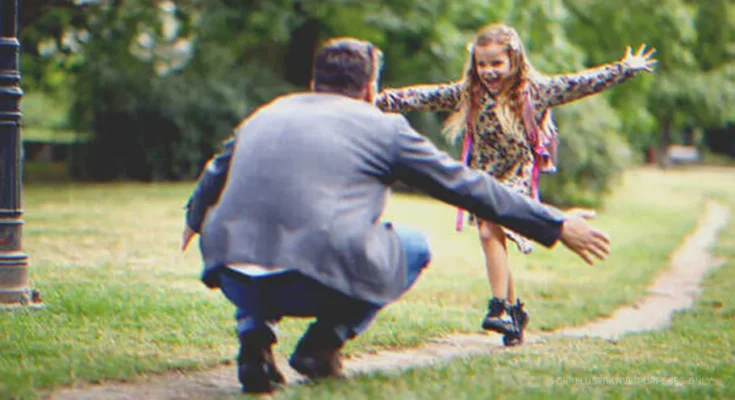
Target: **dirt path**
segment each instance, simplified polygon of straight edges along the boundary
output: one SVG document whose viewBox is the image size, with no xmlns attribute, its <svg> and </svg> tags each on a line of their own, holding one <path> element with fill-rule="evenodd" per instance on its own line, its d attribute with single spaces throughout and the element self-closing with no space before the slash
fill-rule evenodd
<svg viewBox="0 0 735 400">
<path fill-rule="evenodd" d="M 674 312 L 692 307 L 695 298 L 700 292 L 700 284 L 707 271 L 721 263 L 707 249 L 715 243 L 718 231 L 727 225 L 730 216 L 727 208 L 710 202 L 699 222 L 699 226 L 672 255 L 670 268 L 658 277 L 654 284 L 648 288 L 648 295 L 635 305 L 618 309 L 611 318 L 592 322 L 582 327 L 563 329 L 559 333 L 571 336 L 590 336 L 614 339 L 627 333 L 655 330 L 667 327 Z"/>
<path fill-rule="evenodd" d="M 730 215 L 728 209 L 710 202 L 701 218 L 697 228 L 672 255 L 671 268 L 663 273 L 649 289 L 649 294 L 634 306 L 619 309 L 611 318 L 593 322 L 584 326 L 564 329 L 551 334 L 529 334 L 526 339 L 527 344 L 557 335 L 578 336 L 592 336 L 614 339 L 626 333 L 660 329 L 667 326 L 674 312 L 691 307 L 695 297 L 700 291 L 699 285 L 707 270 L 717 264 L 707 249 L 715 242 L 718 231 L 726 225 Z M 84 385 L 57 391 L 49 398 L 54 400 L 81 399 L 122 400 L 145 399 L 204 399 L 239 394 L 239 385 L 236 378 L 234 365 L 224 365 L 208 371 L 184 374 L 180 373 L 155 376 L 131 383 L 109 383 L 98 385 Z M 492 353 L 503 349 L 499 335 L 464 334 L 431 341 L 417 348 L 354 356 L 344 362 L 348 375 L 377 371 L 395 373 L 406 369 L 433 365 L 453 358 Z M 287 366 L 286 360 L 280 358 L 279 363 L 290 384 L 300 382 L 299 376 Z"/>
</svg>

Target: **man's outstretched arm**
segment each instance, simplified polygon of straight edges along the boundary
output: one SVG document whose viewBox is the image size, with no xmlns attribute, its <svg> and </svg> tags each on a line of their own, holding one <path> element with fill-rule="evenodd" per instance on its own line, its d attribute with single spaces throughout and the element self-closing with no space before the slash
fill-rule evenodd
<svg viewBox="0 0 735 400">
<path fill-rule="evenodd" d="M 428 140 L 413 130 L 404 118 L 397 117 L 398 136 L 393 146 L 395 164 L 394 177 L 410 185 L 418 188 L 438 199 L 472 212 L 482 219 L 494 222 L 511 229 L 543 245 L 550 247 L 560 240 L 568 248 L 590 263 L 593 262 L 592 255 L 603 260 L 609 252 L 609 238 L 603 233 L 589 225 L 586 220 L 595 215 L 586 211 L 576 211 L 565 214 L 551 207 L 546 206 L 528 197 L 510 190 L 486 173 L 474 171 L 439 150 Z"/>
</svg>

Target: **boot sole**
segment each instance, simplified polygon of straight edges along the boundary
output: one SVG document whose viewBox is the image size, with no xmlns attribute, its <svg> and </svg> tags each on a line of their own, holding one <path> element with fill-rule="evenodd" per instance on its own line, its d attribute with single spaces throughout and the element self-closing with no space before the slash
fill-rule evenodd
<svg viewBox="0 0 735 400">
<path fill-rule="evenodd" d="M 496 324 L 490 324 L 483 320 L 482 324 L 482 328 L 487 331 L 492 331 L 504 335 L 508 335 L 514 333 L 514 330 L 512 326 L 510 327 L 504 326 L 506 325 L 502 323 Z"/>
<path fill-rule="evenodd" d="M 314 380 L 317 379 L 336 378 L 340 379 L 345 377 L 342 370 L 336 371 L 330 370 L 330 368 L 325 366 L 320 366 L 321 361 L 311 358 L 306 357 L 292 356 L 289 361 L 289 365 L 300 374 L 305 376 L 310 379 Z"/>
</svg>

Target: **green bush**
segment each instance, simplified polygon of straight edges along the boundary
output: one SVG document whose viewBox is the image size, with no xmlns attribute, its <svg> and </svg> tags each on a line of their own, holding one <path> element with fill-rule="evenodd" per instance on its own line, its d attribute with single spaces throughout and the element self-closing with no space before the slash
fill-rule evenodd
<svg viewBox="0 0 735 400">
<path fill-rule="evenodd" d="M 619 120 L 612 109 L 603 98 L 592 97 L 558 109 L 555 114 L 560 138 L 558 172 L 552 175 L 542 175 L 540 185 L 542 201 L 562 206 L 599 206 L 625 168 L 635 161 L 629 147 L 619 133 Z"/>
<path fill-rule="evenodd" d="M 234 127 L 256 107 L 291 88 L 276 76 L 254 66 L 239 66 L 229 62 L 225 54 L 214 54 L 210 52 L 208 57 L 201 57 L 189 64 L 185 70 L 162 75 L 155 72 L 152 66 L 134 59 L 128 59 L 123 63 L 111 62 L 102 69 L 90 64 L 84 80 L 77 86 L 81 95 L 76 103 L 74 117 L 80 129 L 93 131 L 92 142 L 79 146 L 72 161 L 72 175 L 77 178 L 104 180 L 124 178 L 149 181 L 187 179 L 196 176 L 203 164 L 219 147 L 219 143 L 232 133 Z"/>
</svg>

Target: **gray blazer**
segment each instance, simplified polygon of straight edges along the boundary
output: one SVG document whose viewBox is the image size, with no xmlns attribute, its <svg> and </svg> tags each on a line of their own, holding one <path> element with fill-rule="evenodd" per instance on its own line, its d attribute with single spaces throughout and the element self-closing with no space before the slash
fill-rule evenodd
<svg viewBox="0 0 735 400">
<path fill-rule="evenodd" d="M 284 267 L 296 270 L 351 297 L 378 304 L 384 304 L 396 299 L 401 293 L 406 274 L 406 264 L 399 238 L 389 225 L 379 223 L 391 185 L 398 179 L 443 201 L 467 210 L 482 218 L 510 228 L 549 247 L 560 237 L 563 215 L 522 195 L 511 192 L 488 175 L 471 170 L 453 159 L 411 128 L 406 119 L 398 114 L 388 114 L 365 102 L 334 94 L 304 93 L 281 97 L 261 108 L 240 125 L 226 151 L 208 163 L 188 204 L 187 224 L 200 234 L 200 246 L 204 262 L 203 280 L 210 286 L 217 286 L 215 269 L 234 263 L 252 263 L 267 267 Z M 206 208 L 214 204 L 202 227 Z"/>
</svg>

